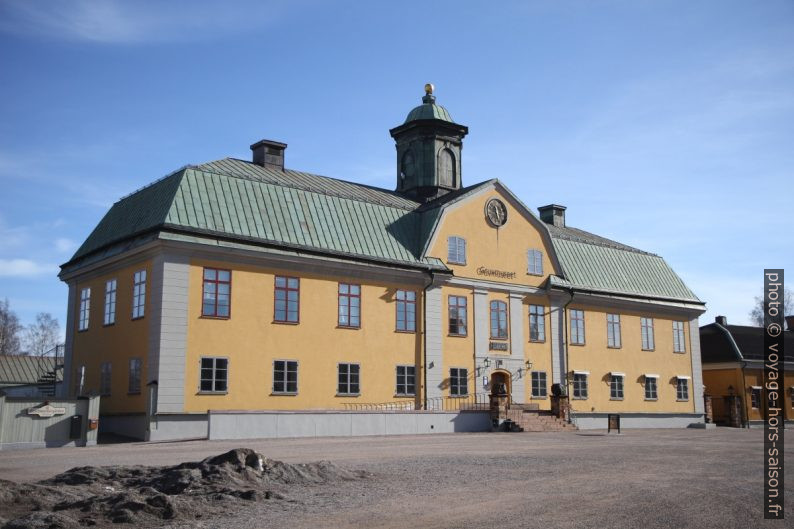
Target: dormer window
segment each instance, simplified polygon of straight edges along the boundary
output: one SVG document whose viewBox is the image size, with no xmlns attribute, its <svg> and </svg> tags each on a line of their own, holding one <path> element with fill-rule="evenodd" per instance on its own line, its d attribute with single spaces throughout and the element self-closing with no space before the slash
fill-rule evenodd
<svg viewBox="0 0 794 529">
<path fill-rule="evenodd" d="M 439 185 L 447 187 L 455 187 L 455 167 L 454 156 L 449 149 L 444 149 L 439 153 L 438 160 L 438 165 Z"/>
<path fill-rule="evenodd" d="M 456 236 L 450 236 L 448 239 L 448 262 L 453 264 L 466 265 L 466 242 L 464 238 Z"/>
<path fill-rule="evenodd" d="M 543 254 L 540 250 L 536 249 L 530 249 L 528 252 L 528 274 L 537 275 L 543 275 Z"/>
</svg>

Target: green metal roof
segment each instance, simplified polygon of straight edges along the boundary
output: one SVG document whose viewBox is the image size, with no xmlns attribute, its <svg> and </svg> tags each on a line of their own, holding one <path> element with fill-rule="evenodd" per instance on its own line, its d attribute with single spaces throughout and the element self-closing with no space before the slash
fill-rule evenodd
<svg viewBox="0 0 794 529">
<path fill-rule="evenodd" d="M 442 106 L 431 103 L 426 103 L 416 107 L 410 111 L 405 121 L 406 124 L 411 121 L 427 119 L 436 119 L 453 123 L 454 122 L 446 108 Z"/>
<path fill-rule="evenodd" d="M 551 276 L 552 286 L 569 287 L 584 290 L 644 297 L 688 301 L 701 303 L 697 297 L 661 257 L 573 228 L 563 228 L 548 225 L 552 238 L 552 243 L 563 270 L 563 277 Z"/>
<path fill-rule="evenodd" d="M 419 204 L 394 193 L 306 173 L 271 171 L 250 163 L 228 159 L 183 169 L 117 202 L 106 215 L 69 262 L 78 260 L 114 242 L 121 241 L 151 230 L 172 230 L 259 242 L 288 248 L 312 250 L 331 254 L 434 269 L 447 269 L 438 259 L 418 257 L 421 251 L 422 214 L 414 211 Z"/>
<path fill-rule="evenodd" d="M 395 192 L 299 171 L 268 169 L 250 162 L 228 158 L 182 169 L 120 200 L 111 208 L 64 268 L 75 269 L 86 263 L 146 242 L 167 233 L 229 241 L 233 240 L 291 251 L 311 251 L 340 258 L 349 258 L 436 270 L 448 270 L 441 260 L 423 255 L 425 247 L 447 206 L 478 192 L 495 181 L 491 180 L 449 193 L 429 203 L 421 204 Z M 573 228 L 546 225 L 562 271 L 560 276 L 552 276 L 550 285 L 626 295 L 700 302 L 661 257 Z"/>
</svg>

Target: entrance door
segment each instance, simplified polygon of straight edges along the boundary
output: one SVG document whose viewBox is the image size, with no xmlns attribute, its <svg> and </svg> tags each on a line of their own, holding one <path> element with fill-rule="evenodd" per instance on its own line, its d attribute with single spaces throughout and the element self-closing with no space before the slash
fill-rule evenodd
<svg viewBox="0 0 794 529">
<path fill-rule="evenodd" d="M 492 372 L 491 379 L 491 395 L 510 395 L 510 377 L 508 373 L 501 371 Z"/>
</svg>

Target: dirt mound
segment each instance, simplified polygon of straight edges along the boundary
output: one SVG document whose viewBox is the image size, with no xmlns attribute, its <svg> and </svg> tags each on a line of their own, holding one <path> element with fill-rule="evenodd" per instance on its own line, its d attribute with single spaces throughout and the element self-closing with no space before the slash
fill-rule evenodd
<svg viewBox="0 0 794 529">
<path fill-rule="evenodd" d="M 145 525 L 164 520 L 205 518 L 233 510 L 239 503 L 270 500 L 288 500 L 289 486 L 319 484 L 364 478 L 366 473 L 348 471 L 326 461 L 304 464 L 289 464 L 269 459 L 250 449 L 241 448 L 197 462 L 190 462 L 168 467 L 122 466 L 94 467 L 78 467 L 35 484 L 21 484 L 0 480 L 0 513 L 11 520 L 4 523 L 1 529 L 34 528 L 69 529 L 73 527 L 103 525 L 109 522 Z"/>
</svg>

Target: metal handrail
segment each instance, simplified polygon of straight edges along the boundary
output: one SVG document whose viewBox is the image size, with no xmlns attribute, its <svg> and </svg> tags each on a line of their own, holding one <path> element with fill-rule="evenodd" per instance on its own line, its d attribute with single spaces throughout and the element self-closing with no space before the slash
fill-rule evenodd
<svg viewBox="0 0 794 529">
<path fill-rule="evenodd" d="M 427 399 L 426 410 L 439 411 L 490 410 L 490 400 L 488 394 L 480 393 L 468 394 L 470 395 L 433 397 Z M 344 403 L 343 405 L 345 410 L 356 411 L 406 411 L 421 410 L 422 408 L 415 405 L 415 401 L 393 401 L 395 402 L 373 403 Z"/>
</svg>

